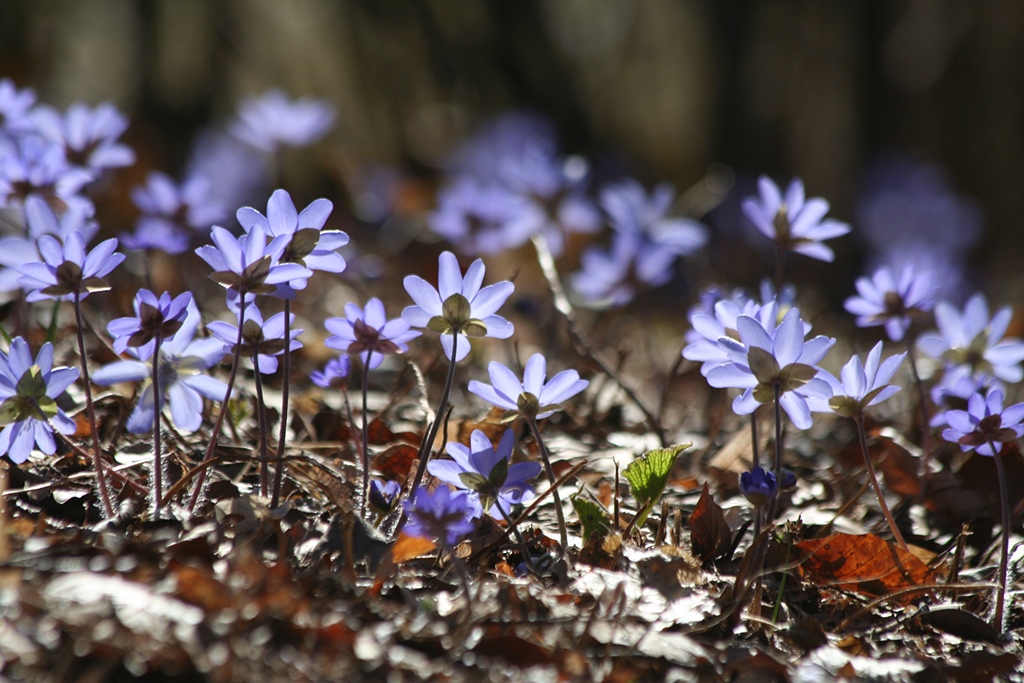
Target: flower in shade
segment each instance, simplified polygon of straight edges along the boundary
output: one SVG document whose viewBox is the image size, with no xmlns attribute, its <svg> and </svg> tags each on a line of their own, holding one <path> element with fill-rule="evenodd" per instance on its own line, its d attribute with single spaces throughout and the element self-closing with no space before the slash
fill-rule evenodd
<svg viewBox="0 0 1024 683">
<path fill-rule="evenodd" d="M 88 171 L 69 165 L 61 146 L 34 135 L 25 135 L 17 138 L 13 144 L 0 155 L 0 208 L 24 204 L 27 198 L 33 196 L 40 197 L 58 213 L 71 209 L 81 212 L 91 217 L 95 210 L 91 201 L 79 192 L 93 179 Z"/>
<path fill-rule="evenodd" d="M 742 315 L 737 318 L 739 341 L 725 336 L 718 341 L 728 353 L 730 362 L 711 369 L 706 376 L 710 385 L 719 388 L 742 388 L 744 392 L 733 402 L 733 410 L 740 415 L 750 414 L 761 404 L 774 402 L 777 392 L 779 403 L 798 429 L 809 429 L 812 423 L 808 399 L 829 399 L 833 391 L 827 381 L 818 376 L 821 371 L 814 365 L 821 361 L 835 340 L 821 335 L 805 342 L 806 332 L 798 309 L 792 307 L 777 328 L 766 326 L 753 317 Z"/>
<path fill-rule="evenodd" d="M 832 386 L 833 395 L 828 401 L 828 405 L 834 412 L 845 417 L 856 418 L 864 413 L 867 407 L 877 404 L 887 399 L 899 391 L 899 387 L 888 384 L 906 356 L 906 352 L 886 358 L 885 362 L 881 360 L 882 343 L 878 342 L 868 354 L 866 363 L 862 363 L 859 356 L 854 355 L 841 371 L 841 381 L 824 371 L 820 375 Z"/>
<path fill-rule="evenodd" d="M 248 98 L 242 102 L 236 120 L 230 127 L 230 133 L 240 140 L 263 152 L 275 152 L 280 146 L 297 147 L 308 146 L 323 137 L 333 126 L 335 115 L 334 107 L 324 101 L 310 98 L 291 99 L 281 90 L 271 90 L 260 96 Z"/>
<path fill-rule="evenodd" d="M 1024 341 L 1016 338 L 1004 338 L 1012 317 L 1012 310 L 1008 307 L 1001 308 L 990 319 L 988 305 L 983 294 L 977 293 L 968 300 L 962 312 L 947 302 L 941 302 L 934 308 L 938 332 L 922 334 L 917 343 L 918 348 L 925 354 L 943 362 L 945 371 L 941 384 L 946 387 L 955 384 L 965 377 L 978 378 L 989 374 L 1005 382 L 1016 383 L 1024 379 L 1024 370 L 1020 365 L 1024 358 Z"/>
<path fill-rule="evenodd" d="M 283 312 L 270 316 L 265 322 L 258 307 L 254 303 L 247 306 L 242 326 L 241 349 L 235 349 L 238 339 L 238 326 L 224 321 L 214 321 L 207 324 L 207 328 L 213 336 L 225 344 L 230 353 L 240 352 L 243 357 L 257 359 L 256 363 L 260 373 L 269 374 L 276 372 L 278 365 L 277 356 L 287 351 L 294 351 L 304 346 L 297 339 L 303 330 L 290 327 L 295 318 L 294 314 L 289 314 L 289 342 L 285 343 L 285 316 Z"/>
<path fill-rule="evenodd" d="M 856 280 L 858 295 L 848 298 L 844 305 L 847 311 L 857 316 L 856 325 L 863 327 L 884 325 L 887 334 L 892 341 L 899 341 L 904 338 L 913 320 L 922 316 L 934 307 L 935 282 L 930 272 L 917 273 L 909 264 L 900 273 L 897 279 L 888 267 L 880 267 L 869 277 L 861 277 Z"/>
<path fill-rule="evenodd" d="M 135 159 L 134 151 L 118 140 L 128 127 L 128 119 L 112 103 L 102 103 L 94 108 L 82 103 L 74 103 L 63 114 L 48 106 L 37 107 L 32 114 L 37 131 L 47 139 L 62 146 L 69 164 L 94 171 L 131 165 Z"/>
<path fill-rule="evenodd" d="M 404 278 L 404 287 L 416 305 L 405 308 L 401 316 L 410 326 L 429 329 L 440 334 L 442 346 L 449 360 L 459 361 L 469 353 L 469 337 L 489 337 L 503 339 L 510 337 L 514 330 L 513 325 L 495 313 L 511 294 L 514 288 L 511 282 L 504 281 L 481 288 L 485 272 L 483 261 L 478 259 L 471 264 L 463 278 L 456 256 L 450 252 L 443 252 L 439 258 L 439 282 L 437 290 L 419 276 L 411 275 Z M 456 358 L 451 357 L 457 334 L 460 338 L 456 350 Z"/>
<path fill-rule="evenodd" d="M 446 547 L 452 547 L 464 536 L 472 531 L 475 526 L 473 514 L 476 509 L 466 492 L 454 492 L 446 485 L 440 485 L 432 493 L 424 486 L 418 487 L 411 500 L 406 501 L 405 510 L 408 520 L 403 531 L 410 536 L 437 540 Z"/>
<path fill-rule="evenodd" d="M 188 305 L 192 302 L 192 296 L 190 292 L 183 293 L 173 298 L 165 291 L 158 299 L 154 293 L 146 289 L 139 289 L 133 303 L 136 314 L 134 317 L 124 317 L 113 320 L 106 326 L 113 339 L 112 348 L 118 353 L 123 353 L 129 347 L 136 348 L 139 360 L 146 360 L 153 355 L 157 334 L 163 340 L 168 339 L 180 329 L 187 314 Z"/>
<path fill-rule="evenodd" d="M 58 217 L 46 202 L 38 196 L 32 195 L 25 200 L 24 208 L 26 235 L 11 235 L 0 238 L 0 281 L 0 291 L 9 291 L 20 288 L 19 280 L 21 276 L 16 267 L 32 262 L 40 261 L 42 257 L 38 248 L 38 240 L 42 235 L 49 234 L 64 242 L 71 233 L 80 233 L 86 244 L 94 237 L 99 228 L 95 221 L 89 219 L 87 212 L 81 207 L 69 208 Z"/>
<path fill-rule="evenodd" d="M 776 478 L 774 474 L 758 466 L 749 471 L 741 473 L 739 482 L 741 493 L 755 506 L 765 505 L 771 500 L 778 487 Z"/>
<path fill-rule="evenodd" d="M 373 369 L 380 365 L 385 355 L 403 353 L 408 350 L 407 342 L 421 335 L 421 332 L 410 330 L 409 325 L 401 318 L 387 320 L 383 303 L 378 298 L 372 298 L 366 302 L 365 310 L 352 302 L 345 305 L 345 318 L 330 318 L 325 321 L 324 326 L 332 335 L 325 340 L 325 345 L 351 354 L 358 354 L 365 365 L 369 359 L 369 368 Z"/>
<path fill-rule="evenodd" d="M 378 479 L 373 479 L 370 485 L 370 489 L 368 499 L 370 506 L 378 513 L 384 515 L 390 514 L 395 508 L 400 499 L 402 487 L 397 481 L 385 481 Z"/>
<path fill-rule="evenodd" d="M 79 233 L 70 233 L 62 244 L 58 239 L 50 235 L 42 235 L 37 242 L 43 261 L 30 263 L 17 267 L 21 275 L 19 282 L 24 289 L 33 291 L 25 298 L 30 302 L 48 299 L 71 300 L 77 293 L 83 300 L 91 292 L 107 291 L 111 287 L 102 279 L 124 260 L 124 255 L 116 252 L 118 241 L 114 238 L 103 241 L 87 253 L 83 236 Z"/>
<path fill-rule="evenodd" d="M 566 370 L 558 373 L 545 383 L 546 359 L 540 354 L 534 354 L 527 360 L 522 383 L 510 369 L 498 362 L 491 362 L 488 367 L 491 385 L 474 380 L 470 381 L 468 387 L 469 391 L 498 407 L 530 419 L 544 419 L 561 408 L 561 403 L 583 391 L 590 383 L 580 378 L 576 370 Z"/>
<path fill-rule="evenodd" d="M 331 359 L 327 362 L 322 370 L 316 370 L 310 373 L 310 379 L 314 384 L 323 388 L 339 388 L 344 387 L 347 378 L 351 371 L 351 358 L 347 355 L 343 355 Z"/>
<path fill-rule="evenodd" d="M 842 222 L 825 218 L 829 209 L 829 203 L 821 198 L 806 199 L 803 182 L 799 178 L 792 181 L 783 196 L 778 187 L 766 175 L 759 179 L 759 198 L 749 197 L 742 204 L 743 212 L 759 232 L 773 241 L 781 251 L 794 251 L 822 261 L 834 261 L 834 252 L 821 241 L 844 235 L 850 231 L 850 226 Z"/>
<path fill-rule="evenodd" d="M 468 254 L 495 254 L 513 246 L 508 243 L 505 228 L 527 209 L 526 200 L 499 183 L 470 176 L 461 176 L 438 193 L 437 210 L 430 215 L 428 221 L 429 227 L 457 247 L 460 252 Z"/>
<path fill-rule="evenodd" d="M 635 268 L 637 277 L 641 282 L 654 286 L 664 284 L 671 276 L 671 264 L 676 257 L 694 253 L 708 242 L 708 229 L 700 223 L 688 218 L 669 216 L 675 193 L 670 185 L 663 183 L 649 193 L 635 180 L 627 180 L 602 189 L 601 205 L 609 216 L 611 228 L 620 234 L 633 236 L 639 241 Z"/>
<path fill-rule="evenodd" d="M 56 445 L 53 436 L 54 427 L 63 434 L 75 433 L 75 424 L 57 405 L 56 400 L 79 376 L 78 369 L 67 367 L 53 368 L 53 345 L 45 342 L 34 361 L 24 339 L 17 337 L 12 340 L 8 353 L 0 352 L 0 423 L 3 427 L 0 437 L 0 455 L 5 454 L 15 463 L 25 462 L 34 447 L 48 455 L 55 453 Z"/>
<path fill-rule="evenodd" d="M 951 410 L 946 412 L 946 420 L 949 427 L 943 431 L 943 439 L 959 444 L 964 452 L 973 450 L 981 455 L 994 456 L 993 445 L 1017 440 L 1024 435 L 1024 402 L 1003 409 L 1003 393 L 998 390 L 990 390 L 986 396 L 979 392 L 972 395 L 968 401 L 967 410 Z"/>
<path fill-rule="evenodd" d="M 127 248 L 135 250 L 148 249 L 158 249 L 174 254 L 184 252 L 198 230 L 206 230 L 225 217 L 226 212 L 222 204 L 213 197 L 210 182 L 201 176 L 192 176 L 179 185 L 166 175 L 159 172 L 152 172 L 147 176 L 146 185 L 133 188 L 131 195 L 133 202 L 142 214 L 136 222 L 134 233 L 125 233 L 122 237 L 122 244 Z"/>
<path fill-rule="evenodd" d="M 30 117 L 31 110 L 36 100 L 35 92 L 30 89 L 19 90 L 11 79 L 5 78 L 0 80 L 0 131 L 4 132 L 23 133 L 29 131 L 34 127 Z"/>
<path fill-rule="evenodd" d="M 194 338 L 200 322 L 200 312 L 193 301 L 188 303 L 186 316 L 180 329 L 172 336 L 161 343 L 159 364 L 161 395 L 161 407 L 169 399 L 172 419 L 179 429 L 189 432 L 197 430 L 202 424 L 203 396 L 212 400 L 222 400 L 227 389 L 226 383 L 202 373 L 220 362 L 226 351 L 224 343 L 216 338 Z M 143 390 L 136 406 L 127 422 L 128 431 L 135 433 L 143 433 L 152 430 L 155 406 L 151 364 L 139 360 L 138 350 L 129 346 L 125 352 L 136 359 L 118 361 L 102 367 L 91 378 L 96 384 L 109 385 L 118 383 L 144 381 Z"/>
<path fill-rule="evenodd" d="M 454 442 L 447 443 L 446 450 L 453 460 L 431 460 L 427 469 L 433 476 L 458 488 L 468 490 L 476 507 L 475 517 L 483 510 L 503 518 L 514 506 L 532 498 L 533 488 L 526 483 L 541 473 L 540 463 L 528 462 L 509 464 L 514 447 L 514 433 L 507 429 L 496 448 L 481 430 L 474 430 L 470 437 L 470 447 Z"/>
<path fill-rule="evenodd" d="M 277 291 L 277 286 L 297 279 L 310 277 L 313 271 L 297 263 L 279 263 L 280 258 L 289 241 L 288 236 L 279 236 L 268 243 L 265 229 L 257 223 L 245 234 L 237 238 L 224 228 L 213 225 L 211 236 L 214 244 L 200 247 L 194 251 L 214 269 L 209 277 L 237 295 L 258 294 L 269 294 Z"/>
</svg>

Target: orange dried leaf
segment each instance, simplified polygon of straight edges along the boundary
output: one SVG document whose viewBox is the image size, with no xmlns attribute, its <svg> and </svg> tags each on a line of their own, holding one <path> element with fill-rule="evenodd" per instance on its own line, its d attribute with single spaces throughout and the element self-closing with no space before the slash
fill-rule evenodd
<svg viewBox="0 0 1024 683">
<path fill-rule="evenodd" d="M 805 557 L 799 566 L 799 573 L 803 578 L 822 585 L 834 586 L 841 589 L 878 597 L 889 595 L 901 590 L 934 583 L 936 573 L 913 554 L 875 535 L 856 535 L 837 533 L 822 539 L 814 539 L 796 543 L 795 548 Z M 915 599 L 917 592 L 907 592 L 893 598 L 900 604 L 908 604 Z"/>
<path fill-rule="evenodd" d="M 432 551 L 437 547 L 435 543 L 427 539 L 407 535 L 403 533 L 399 537 L 394 544 L 392 548 L 392 556 L 394 563 L 399 564 L 420 557 Z"/>
</svg>

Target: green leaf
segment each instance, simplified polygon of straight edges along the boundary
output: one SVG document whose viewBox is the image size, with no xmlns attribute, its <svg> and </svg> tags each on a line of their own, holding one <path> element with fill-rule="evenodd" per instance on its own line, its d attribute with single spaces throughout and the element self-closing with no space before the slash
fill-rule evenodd
<svg viewBox="0 0 1024 683">
<path fill-rule="evenodd" d="M 596 531 L 603 534 L 610 529 L 610 522 L 601 506 L 587 499 L 577 495 L 571 498 L 572 505 L 582 525 L 582 535 L 585 543 L 592 533 Z"/>
<path fill-rule="evenodd" d="M 630 485 L 632 495 L 639 505 L 639 509 L 636 527 L 642 526 L 647 516 L 660 499 L 677 456 L 693 444 L 688 443 L 667 448 L 649 451 L 629 465 L 623 473 Z"/>
</svg>

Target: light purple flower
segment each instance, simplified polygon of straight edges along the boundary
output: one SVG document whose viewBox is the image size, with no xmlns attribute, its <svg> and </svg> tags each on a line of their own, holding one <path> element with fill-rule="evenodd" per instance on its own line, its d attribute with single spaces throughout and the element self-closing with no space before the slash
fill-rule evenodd
<svg viewBox="0 0 1024 683">
<path fill-rule="evenodd" d="M 708 229 L 697 221 L 686 218 L 669 216 L 675 194 L 671 186 L 666 183 L 660 184 L 649 193 L 636 180 L 626 180 L 605 188 L 601 191 L 601 205 L 610 218 L 611 228 L 622 234 L 638 235 L 641 243 L 636 262 L 637 276 L 641 282 L 655 286 L 662 284 L 671 277 L 670 264 L 675 257 L 694 253 L 708 242 Z"/>
<path fill-rule="evenodd" d="M 283 312 L 273 315 L 265 321 L 259 308 L 254 304 L 249 304 L 246 309 L 242 329 L 241 355 L 249 360 L 256 356 L 258 371 L 263 374 L 271 374 L 277 371 L 278 365 L 277 356 L 285 352 L 295 351 L 303 346 L 297 339 L 303 330 L 290 327 L 296 317 L 292 313 L 289 317 L 289 343 L 285 343 L 285 316 Z M 207 324 L 207 328 L 211 334 L 225 344 L 229 353 L 238 351 L 235 347 L 238 340 L 238 326 L 222 321 L 214 321 Z"/>
<path fill-rule="evenodd" d="M 743 212 L 759 232 L 776 243 L 781 250 L 798 252 L 815 259 L 832 262 L 835 253 L 821 241 L 844 235 L 851 230 L 848 224 L 834 220 L 824 220 L 829 210 L 829 203 L 821 198 L 805 199 L 804 186 L 799 177 L 791 182 L 784 197 L 776 185 L 765 175 L 759 179 L 759 198 L 746 198 L 742 204 Z"/>
<path fill-rule="evenodd" d="M 484 254 L 495 254 L 518 245 L 510 244 L 504 228 L 529 209 L 526 199 L 494 181 L 486 181 L 470 176 L 461 176 L 439 193 L 437 210 L 429 215 L 428 224 L 433 231 L 445 238 L 461 252 L 469 255 Z"/>
<path fill-rule="evenodd" d="M 36 100 L 34 91 L 27 88 L 19 91 L 11 79 L 5 78 L 0 80 L 0 132 L 20 134 L 31 131 L 34 127 L 30 117 L 31 110 Z"/>
<path fill-rule="evenodd" d="M 23 205 L 28 197 L 34 196 L 41 197 L 57 214 L 67 210 L 75 210 L 91 217 L 95 210 L 91 201 L 79 192 L 92 180 L 92 175 L 85 170 L 71 166 L 67 161 L 62 147 L 35 135 L 25 135 L 19 137 L 0 157 L 0 208 Z"/>
<path fill-rule="evenodd" d="M 854 355 L 841 371 L 841 381 L 823 370 L 819 376 L 823 378 L 832 386 L 833 395 L 828 401 L 828 407 L 838 414 L 847 417 L 855 418 L 863 414 L 866 408 L 884 401 L 899 391 L 899 387 L 888 384 L 906 356 L 905 352 L 881 361 L 883 344 L 879 341 L 868 354 L 866 363 L 862 363 L 859 356 Z"/>
<path fill-rule="evenodd" d="M 297 263 L 280 263 L 279 259 L 290 241 L 288 236 L 282 235 L 275 238 L 268 244 L 266 231 L 260 224 L 254 224 L 246 234 L 237 238 L 221 226 L 212 226 L 211 235 L 214 245 L 205 245 L 196 249 L 195 253 L 205 260 L 215 271 L 210 276 L 214 281 L 239 295 L 258 294 L 269 294 L 277 291 L 277 286 L 299 279 L 309 278 L 313 274 L 311 270 Z"/>
<path fill-rule="evenodd" d="M 475 524 L 473 517 L 475 509 L 466 492 L 454 492 L 446 485 L 440 485 L 432 493 L 424 486 L 418 487 L 411 500 L 405 502 L 405 511 L 409 521 L 404 528 L 404 533 L 409 536 L 437 540 L 445 547 L 451 548 L 464 536 L 473 531 Z"/>
<path fill-rule="evenodd" d="M 265 152 L 275 152 L 280 146 L 297 147 L 308 146 L 323 137 L 333 126 L 335 109 L 324 101 L 310 98 L 291 99 L 280 90 L 270 90 L 260 96 L 245 99 L 240 107 L 236 121 L 229 127 L 232 135 L 255 148 Z"/>
<path fill-rule="evenodd" d="M 778 305 L 773 299 L 762 305 L 750 298 L 744 293 L 738 292 L 730 299 L 721 299 L 714 304 L 711 316 L 702 311 L 692 313 L 690 320 L 693 334 L 686 337 L 690 342 L 682 351 L 683 358 L 702 363 L 701 374 L 706 377 L 713 368 L 731 363 L 729 351 L 718 342 L 723 336 L 739 341 L 738 320 L 740 316 L 747 316 L 756 320 L 761 327 L 767 330 L 774 330 L 778 323 Z M 810 330 L 810 326 L 805 324 L 805 334 Z"/>
<path fill-rule="evenodd" d="M 522 383 L 510 369 L 498 362 L 491 362 L 488 367 L 491 385 L 474 380 L 468 383 L 469 391 L 500 408 L 520 414 L 530 419 L 542 419 L 548 417 L 561 408 L 560 404 L 583 391 L 590 383 L 580 378 L 576 370 L 566 370 L 558 373 L 545 383 L 546 360 L 542 354 L 534 354 L 527 360 Z"/>
<path fill-rule="evenodd" d="M 223 400 L 227 388 L 226 383 L 202 373 L 220 362 L 226 351 L 225 344 L 216 338 L 194 339 L 201 319 L 194 301 L 188 304 L 187 313 L 182 326 L 171 338 L 163 341 L 160 347 L 160 363 L 161 409 L 168 398 L 174 424 L 183 431 L 194 432 L 202 425 L 203 397 L 213 400 Z M 129 346 L 125 352 L 137 359 L 117 361 L 99 369 L 91 378 L 96 384 L 109 385 L 118 383 L 143 381 L 144 385 L 136 406 L 126 424 L 131 433 L 145 433 L 153 428 L 155 404 L 150 363 L 138 360 L 138 350 Z"/>
<path fill-rule="evenodd" d="M 62 245 L 58 239 L 50 235 L 42 235 L 38 241 L 38 249 L 44 261 L 29 263 L 17 268 L 21 275 L 19 282 L 24 289 L 33 291 L 25 298 L 30 302 L 48 299 L 71 300 L 77 292 L 83 300 L 91 292 L 106 291 L 111 287 L 102 279 L 124 260 L 124 255 L 116 252 L 118 241 L 113 238 L 103 241 L 90 251 L 86 251 L 84 239 L 80 233 L 70 233 Z"/>
<path fill-rule="evenodd" d="M 510 337 L 514 330 L 513 325 L 495 313 L 511 294 L 514 288 L 511 282 L 504 281 L 481 288 L 485 272 L 483 261 L 478 259 L 471 264 L 463 278 L 456 256 L 450 252 L 443 252 L 439 258 L 439 285 L 437 290 L 420 276 L 411 275 L 404 278 L 404 287 L 416 305 L 407 307 L 401 317 L 412 327 L 427 328 L 440 334 L 442 346 L 447 357 L 456 362 L 462 359 L 469 353 L 469 337 L 490 337 L 502 339 Z M 455 345 L 455 334 L 459 336 L 455 358 L 452 358 L 452 350 Z"/>
<path fill-rule="evenodd" d="M 630 302 L 636 294 L 636 278 L 634 272 L 640 242 L 635 236 L 616 233 L 609 248 L 587 247 L 580 256 L 581 269 L 569 276 L 572 287 L 582 300 L 592 307 L 610 306 L 622 306 Z"/>
<path fill-rule="evenodd" d="M 1020 382 L 1024 377 L 1024 370 L 1020 365 L 1024 358 L 1024 341 L 1016 338 L 1004 338 L 1012 317 L 1012 310 L 1008 307 L 1001 308 L 990 319 L 988 305 L 983 294 L 977 293 L 968 300 L 962 312 L 947 302 L 940 302 L 934 310 L 939 332 L 923 334 L 917 341 L 917 346 L 923 353 L 944 363 L 945 371 L 941 384 L 949 387 L 965 377 L 977 378 L 983 375 L 994 375 L 997 379 L 1011 383 Z"/>
<path fill-rule="evenodd" d="M 365 310 L 353 303 L 347 303 L 345 307 L 345 318 L 328 318 L 323 325 L 332 334 L 325 342 L 326 346 L 352 354 L 358 354 L 365 366 L 369 357 L 368 368 L 373 369 L 379 367 L 385 355 L 403 353 L 408 350 L 407 342 L 421 335 L 420 331 L 411 331 L 408 324 L 401 318 L 387 320 L 383 303 L 378 298 L 372 298 L 366 302 Z"/>
<path fill-rule="evenodd" d="M 84 208 L 79 206 L 64 211 L 59 218 L 42 198 L 33 194 L 26 199 L 24 207 L 26 236 L 12 235 L 0 238 L 0 281 L 0 291 L 8 291 L 20 289 L 19 279 L 22 275 L 16 268 L 27 263 L 43 260 L 38 248 L 38 239 L 43 235 L 48 234 L 64 242 L 71 233 L 80 233 L 86 244 L 98 233 L 99 226 L 88 215 Z"/>
<path fill-rule="evenodd" d="M 980 455 L 994 456 L 993 445 L 1017 440 L 1024 435 L 1024 402 L 1003 409 L 1003 393 L 998 390 L 990 390 L 986 396 L 979 392 L 969 398 L 967 410 L 951 410 L 946 412 L 946 420 L 950 428 L 943 430 L 943 439 L 959 444 L 964 452 L 973 450 Z"/>
<path fill-rule="evenodd" d="M 317 370 L 310 373 L 310 379 L 314 384 L 323 388 L 336 388 L 343 387 L 346 379 L 350 373 L 351 369 L 351 358 L 347 355 L 342 355 L 331 359 L 327 362 L 322 370 Z"/>
<path fill-rule="evenodd" d="M 96 171 L 132 165 L 135 159 L 134 151 L 118 140 L 128 127 L 128 120 L 112 103 L 104 103 L 93 108 L 81 103 L 74 103 L 63 114 L 45 105 L 37 107 L 32 114 L 37 131 L 47 139 L 62 146 L 69 164 Z"/>
<path fill-rule="evenodd" d="M 0 456 L 5 454 L 15 463 L 24 462 L 35 447 L 47 455 L 55 454 L 56 446 L 53 436 L 53 427 L 63 434 L 72 434 L 76 431 L 75 423 L 60 409 L 55 400 L 79 377 L 79 370 L 68 367 L 53 368 L 53 346 L 48 342 L 42 346 L 37 357 L 33 360 L 28 344 L 19 336 L 12 340 L 8 353 L 0 352 L 0 425 L 4 425 L 0 437 Z"/>
<path fill-rule="evenodd" d="M 718 341 L 728 353 L 731 362 L 712 368 L 707 375 L 709 385 L 720 388 L 741 388 L 743 392 L 733 403 L 733 411 L 741 415 L 751 414 L 760 404 L 774 402 L 777 390 L 780 404 L 797 428 L 808 429 L 813 424 L 808 399 L 829 399 L 833 391 L 827 381 L 818 376 L 820 371 L 816 366 L 836 341 L 821 335 L 805 342 L 805 328 L 798 309 L 792 308 L 777 328 L 767 327 L 753 317 L 742 315 L 736 320 L 740 341 L 724 336 Z"/>
<path fill-rule="evenodd" d="M 847 311 L 857 316 L 856 325 L 863 327 L 883 325 L 891 341 L 901 341 L 905 336 L 914 318 L 919 318 L 935 306 L 934 295 L 937 289 L 930 272 L 916 273 L 912 265 L 904 267 L 897 280 L 889 268 L 881 267 L 869 277 L 858 278 L 855 284 L 859 295 L 848 298 L 844 304 Z"/>
<path fill-rule="evenodd" d="M 478 516 L 486 507 L 489 515 L 504 518 L 501 509 L 508 515 L 514 506 L 532 499 L 533 489 L 527 482 L 537 476 L 541 470 L 541 464 L 533 462 L 509 464 L 514 447 L 514 432 L 507 429 L 496 448 L 481 430 L 474 430 L 470 437 L 470 447 L 450 441 L 445 448 L 453 460 L 431 460 L 427 469 L 433 476 L 460 489 L 470 491 L 470 498 L 476 508 L 474 516 Z"/>
<path fill-rule="evenodd" d="M 158 297 L 148 289 L 139 289 L 133 302 L 136 316 L 117 318 L 108 323 L 107 329 L 113 338 L 112 346 L 116 353 L 124 353 L 128 347 L 136 348 L 139 360 L 146 360 L 153 356 L 158 333 L 162 341 L 170 338 L 180 329 L 184 322 L 193 295 L 189 292 L 185 292 L 173 298 L 166 291 Z"/>
<path fill-rule="evenodd" d="M 187 249 L 194 235 L 201 231 L 209 230 L 214 223 L 224 218 L 227 212 L 212 196 L 210 183 L 206 179 L 197 176 L 189 178 L 179 186 L 168 176 L 159 172 L 151 172 L 147 178 L 146 184 L 132 189 L 132 200 L 142 214 L 136 222 L 134 233 L 125 233 L 121 239 L 123 245 L 132 250 L 158 249 L 171 254 L 181 253 Z"/>
</svg>

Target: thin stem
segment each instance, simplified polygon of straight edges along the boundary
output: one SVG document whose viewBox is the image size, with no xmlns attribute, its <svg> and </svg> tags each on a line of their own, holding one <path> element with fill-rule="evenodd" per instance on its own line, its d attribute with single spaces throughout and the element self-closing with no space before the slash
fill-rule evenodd
<svg viewBox="0 0 1024 683">
<path fill-rule="evenodd" d="M 906 342 L 907 354 L 912 375 L 917 392 L 921 424 L 921 443 L 923 455 L 919 467 L 919 476 L 927 473 L 931 454 L 930 450 L 930 436 L 927 393 L 917 368 L 916 355 L 912 339 L 908 338 Z"/>
<path fill-rule="evenodd" d="M 994 616 L 993 625 L 1000 633 L 1004 633 L 1004 604 L 1007 579 L 1010 525 L 1010 519 L 1007 490 L 1006 474 L 999 449 L 995 447 L 994 443 L 990 440 L 988 444 L 993 453 L 996 466 L 1000 491 L 1002 535 L 1001 552 L 998 581 L 999 585 L 996 596 L 996 607 Z"/>
<path fill-rule="evenodd" d="M 228 411 L 228 403 L 230 399 L 237 374 L 241 353 L 246 294 L 242 293 L 240 297 L 240 309 L 237 339 L 233 356 L 232 365 L 224 398 L 209 440 L 202 464 L 206 464 L 213 456 L 225 416 Z M 193 513 L 204 487 L 207 472 L 209 468 L 203 467 L 197 476 L 196 483 L 187 506 L 189 513 Z"/>
<path fill-rule="evenodd" d="M 549 479 L 553 486 L 552 491 L 552 496 L 559 527 L 560 541 L 563 549 L 568 549 L 568 544 L 566 526 L 560 498 L 557 489 L 554 485 L 557 480 L 550 459 L 547 449 L 541 437 L 538 425 L 535 418 L 527 418 L 527 423 L 536 443 Z"/>
<path fill-rule="evenodd" d="M 80 292 L 75 291 L 73 300 L 76 317 L 76 327 L 77 339 L 82 368 L 82 376 L 86 401 L 87 415 L 89 420 L 93 445 L 93 461 L 96 471 L 98 488 L 104 511 L 107 518 L 112 518 L 114 513 L 105 476 L 101 455 L 101 450 L 88 370 L 87 355 L 84 339 Z"/>
<path fill-rule="evenodd" d="M 757 417 L 757 409 L 756 407 L 750 416 L 751 437 L 752 457 L 752 468 L 760 466 L 759 445 L 759 441 Z"/>
<path fill-rule="evenodd" d="M 864 420 L 864 416 L 861 414 L 855 419 L 860 447 L 863 455 L 870 482 L 878 499 L 880 506 L 892 533 L 899 546 L 904 550 L 910 551 L 900 532 L 885 500 L 874 470 L 867 444 Z"/>
<path fill-rule="evenodd" d="M 516 536 L 519 543 L 525 564 L 532 570 L 534 565 L 525 540 L 520 531 L 517 524 L 505 510 L 501 504 L 500 499 L 496 497 L 494 503 L 502 517 L 513 531 Z"/>
<path fill-rule="evenodd" d="M 153 441 L 153 452 L 154 456 L 153 469 L 153 509 L 154 519 L 159 519 L 160 515 L 163 490 L 162 482 L 163 478 L 163 466 L 161 454 L 161 440 L 160 427 L 163 402 L 162 401 L 160 377 L 160 349 L 162 340 L 159 328 L 154 338 L 155 345 L 152 360 L 152 377 L 154 396 Z"/>
<path fill-rule="evenodd" d="M 370 364 L 373 351 L 368 349 L 363 369 L 362 386 L 362 420 L 361 451 L 363 475 L 362 480 L 362 509 L 365 517 L 367 508 L 369 492 L 369 469 L 368 436 L 369 419 L 368 414 L 368 381 Z"/>
<path fill-rule="evenodd" d="M 284 299 L 284 316 L 285 326 L 284 331 L 285 347 L 282 372 L 282 404 L 277 451 L 278 460 L 275 472 L 271 508 L 276 508 L 279 503 L 283 477 L 283 471 L 285 467 L 284 452 L 286 446 L 289 409 L 291 360 L 291 325 L 290 300 Z"/>
<path fill-rule="evenodd" d="M 268 456 L 268 429 L 262 380 L 262 375 L 258 362 L 258 353 L 254 351 L 252 361 L 255 371 L 255 383 L 257 399 L 257 420 L 259 435 L 258 455 L 260 464 L 260 495 L 266 498 L 269 494 L 270 478 Z"/>
<path fill-rule="evenodd" d="M 782 436 L 782 418 L 780 400 L 780 387 L 778 383 L 773 384 L 774 398 L 775 438 L 775 455 L 773 471 L 777 484 L 774 488 L 768 511 L 767 523 L 771 524 L 774 520 L 777 512 L 779 495 L 782 481 L 782 455 L 783 451 Z"/>
<path fill-rule="evenodd" d="M 631 402 L 640 410 L 649 426 L 657 435 L 663 448 L 670 445 L 658 419 L 640 400 L 636 392 L 624 382 L 614 369 L 597 354 L 590 341 L 579 326 L 574 310 L 562 286 L 553 256 L 543 234 L 539 233 L 532 238 L 539 264 L 551 290 L 556 308 L 567 321 L 570 335 L 576 342 L 598 366 L 602 372 L 617 384 Z"/>
</svg>

